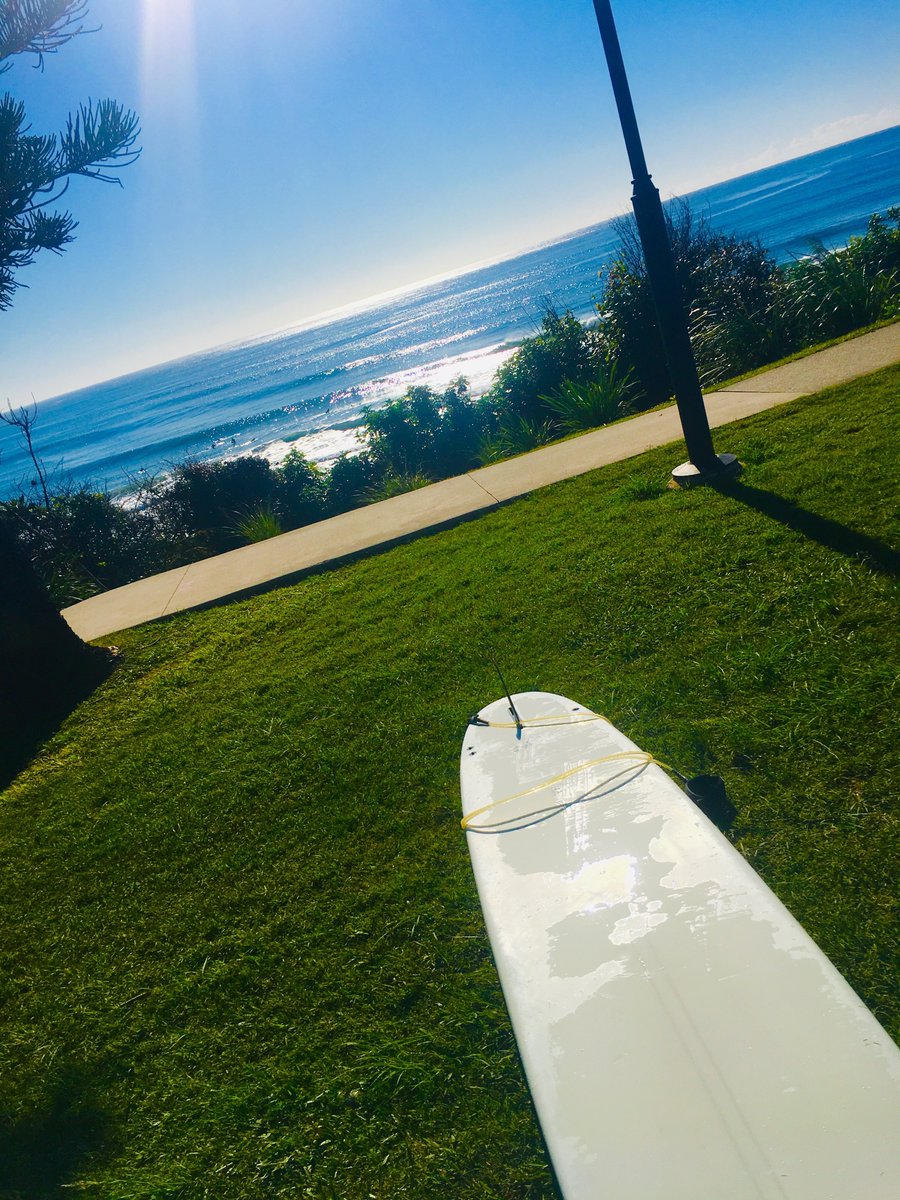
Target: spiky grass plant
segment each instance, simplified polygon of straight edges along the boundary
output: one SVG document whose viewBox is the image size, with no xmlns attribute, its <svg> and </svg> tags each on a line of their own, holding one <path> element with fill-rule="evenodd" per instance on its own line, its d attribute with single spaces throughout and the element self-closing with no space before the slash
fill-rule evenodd
<svg viewBox="0 0 900 1200">
<path fill-rule="evenodd" d="M 882 270 L 862 258 L 853 244 L 844 250 L 827 252 L 819 245 L 814 255 L 797 263 L 790 272 L 791 294 L 790 299 L 807 342 L 839 336 L 850 331 L 896 315 L 900 309 L 900 272 Z"/>
<path fill-rule="evenodd" d="M 595 378 L 583 381 L 566 381 L 555 392 L 540 398 L 554 415 L 555 422 L 564 433 L 573 433 L 605 425 L 627 413 L 633 388 L 632 373 L 613 362 L 607 362 Z"/>
<path fill-rule="evenodd" d="M 557 435 L 551 421 L 542 422 L 519 414 L 509 414 L 502 419 L 498 431 L 483 440 L 479 452 L 479 461 L 483 465 L 528 452 L 552 441 Z"/>
<path fill-rule="evenodd" d="M 271 506 L 263 505 L 238 516 L 234 527 L 234 531 L 250 543 L 255 543 L 270 539 L 281 534 L 283 530 L 279 517 Z"/>
<path fill-rule="evenodd" d="M 423 474 L 410 472 L 388 473 L 382 480 L 365 489 L 361 494 L 362 503 L 367 504 L 379 502 L 430 485 L 433 481 Z"/>
</svg>

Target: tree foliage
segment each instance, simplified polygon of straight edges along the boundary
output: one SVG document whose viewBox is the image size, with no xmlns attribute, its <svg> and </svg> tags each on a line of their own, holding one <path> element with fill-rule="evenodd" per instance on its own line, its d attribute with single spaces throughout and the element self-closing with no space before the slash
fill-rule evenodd
<svg viewBox="0 0 900 1200">
<path fill-rule="evenodd" d="M 42 67 L 44 54 L 54 53 L 65 43 L 84 30 L 81 22 L 87 11 L 87 0 L 4 0 L 0 7 L 0 72 L 7 70 L 10 64 L 8 60 L 16 54 L 31 53 L 36 55 Z"/>
<path fill-rule="evenodd" d="M 54 209 L 74 175 L 110 181 L 118 178 L 109 172 L 135 161 L 138 121 L 134 114 L 112 100 L 82 103 L 59 134 L 32 134 L 22 102 L 6 92 L 0 99 L 0 311 L 9 307 L 18 283 L 15 275 L 43 250 L 61 253 L 72 238 L 76 224 L 70 212 Z M 0 788 L 58 722 L 110 669 L 111 654 L 82 642 L 60 616 L 37 577 L 25 547 L 6 521 L 0 521 Z M 85 0 L 0 0 L 0 73 L 9 70 L 14 55 L 34 54 L 41 69 L 47 56 L 84 30 L 81 21 L 87 10 Z M 110 524 L 102 497 L 89 511 L 82 507 L 76 516 L 102 537 Z"/>
<path fill-rule="evenodd" d="M 140 131 L 136 115 L 111 99 L 81 103 L 59 134 L 33 134 L 27 121 L 24 103 L 7 93 L 0 97 L 0 310 L 9 308 L 18 285 L 17 273 L 32 262 L 41 249 L 60 254 L 72 240 L 77 223 L 70 212 L 53 208 L 67 190 L 70 178 L 79 176 L 109 182 L 121 182 L 113 172 L 134 161 L 140 152 L 135 146 Z M 0 0 L 0 69 L 8 69 L 12 54 L 32 52 L 40 61 L 83 29 L 79 22 L 85 11 L 85 4 L 67 0 Z"/>
<path fill-rule="evenodd" d="M 436 479 L 468 470 L 478 461 L 478 448 L 492 420 L 488 406 L 471 397 L 466 380 L 459 377 L 440 394 L 428 386 L 411 386 L 404 396 L 379 409 L 368 409 L 364 415 L 363 435 L 367 443 L 367 453 L 377 466 L 379 475 L 420 476 Z"/>
<path fill-rule="evenodd" d="M 529 422 L 543 422 L 549 417 L 542 397 L 555 391 L 567 381 L 583 381 L 595 374 L 601 362 L 595 331 L 586 327 L 570 312 L 561 315 L 549 306 L 543 316 L 539 332 L 524 340 L 521 345 L 499 369 L 487 397 L 497 411 L 524 418 Z"/>
</svg>

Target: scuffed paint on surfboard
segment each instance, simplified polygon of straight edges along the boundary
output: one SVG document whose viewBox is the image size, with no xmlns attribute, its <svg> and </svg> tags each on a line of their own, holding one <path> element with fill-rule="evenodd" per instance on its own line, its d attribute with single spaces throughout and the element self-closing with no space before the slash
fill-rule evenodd
<svg viewBox="0 0 900 1200">
<path fill-rule="evenodd" d="M 607 787 L 601 782 L 625 764 L 600 765 L 484 814 L 475 823 L 488 824 L 559 803 L 576 802 L 537 824 L 501 833 L 466 833 L 490 941 L 536 1109 L 562 1191 L 568 1200 L 893 1200 L 900 1196 L 900 1052 L 838 972 L 735 849 L 658 766 L 636 763 Z M 525 729 L 468 726 L 460 759 L 463 814 L 533 787 L 584 762 L 637 747 L 606 721 L 582 721 L 588 710 L 558 695 L 527 693 L 512 697 Z M 482 720 L 512 724 L 507 699 L 482 709 Z M 528 726 L 528 720 L 568 715 L 576 722 Z"/>
</svg>

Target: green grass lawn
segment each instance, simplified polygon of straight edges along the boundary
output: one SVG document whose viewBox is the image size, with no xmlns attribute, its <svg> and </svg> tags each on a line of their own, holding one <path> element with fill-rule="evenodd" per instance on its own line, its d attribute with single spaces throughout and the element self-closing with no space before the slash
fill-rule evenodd
<svg viewBox="0 0 900 1200">
<path fill-rule="evenodd" d="M 733 492 L 665 490 L 676 446 L 549 488 L 477 520 L 240 604 L 193 613 L 121 635 L 122 665 L 1 798 L 0 1196 L 28 1200 L 58 1196 L 125 1198 L 554 1198 L 483 928 L 458 815 L 458 756 L 466 718 L 500 691 L 485 652 L 495 654 L 512 688 L 560 691 L 606 714 L 640 745 L 688 771 L 722 772 L 738 812 L 735 842 L 896 1037 L 900 1031 L 896 977 L 897 753 L 891 706 L 896 674 L 896 556 L 887 549 L 895 523 L 898 368 L 719 430 L 718 448 L 738 453 L 747 471 Z"/>
</svg>

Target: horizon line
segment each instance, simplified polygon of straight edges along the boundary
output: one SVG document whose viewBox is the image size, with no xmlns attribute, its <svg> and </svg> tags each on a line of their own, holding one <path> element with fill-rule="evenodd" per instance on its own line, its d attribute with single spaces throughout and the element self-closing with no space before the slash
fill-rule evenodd
<svg viewBox="0 0 900 1200">
<path fill-rule="evenodd" d="M 509 253 L 480 260 L 327 309 L 282 326 L 203 347 L 116 375 L 106 377 L 70 390 L 32 401 L 36 405 L 71 396 L 98 387 L 206 355 L 264 342 L 268 340 L 325 326 L 342 318 L 367 312 L 400 297 L 434 285 L 534 253 L 576 238 L 608 222 L 631 214 L 627 211 L 606 215 L 585 225 L 559 233 Z M 784 159 L 684 191 L 665 196 L 663 204 L 673 199 L 690 198 L 698 193 L 723 184 L 735 182 L 769 169 L 816 156 L 865 139 L 900 128 L 900 124 L 895 124 Z"/>
</svg>

